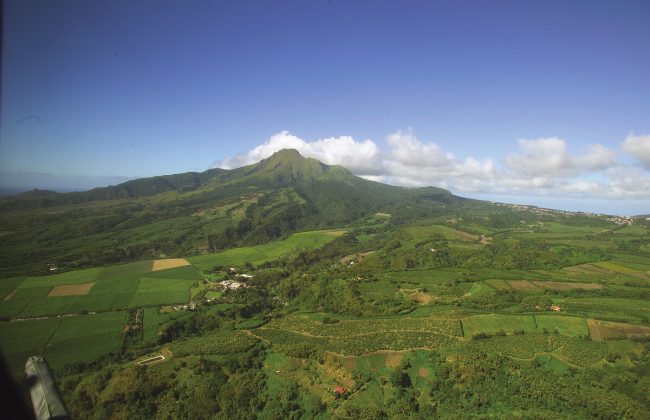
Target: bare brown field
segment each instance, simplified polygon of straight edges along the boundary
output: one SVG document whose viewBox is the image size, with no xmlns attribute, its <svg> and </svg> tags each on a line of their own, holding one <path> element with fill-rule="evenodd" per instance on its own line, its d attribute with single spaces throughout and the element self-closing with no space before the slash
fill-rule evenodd
<svg viewBox="0 0 650 420">
<path fill-rule="evenodd" d="M 84 283 L 67 285 L 61 285 L 53 287 L 48 294 L 47 297 L 71 296 L 78 295 L 85 295 L 88 293 L 95 283 L 93 282 Z"/>
<path fill-rule="evenodd" d="M 152 266 L 152 271 L 156 271 L 189 265 L 191 264 L 185 259 L 181 258 L 173 258 L 171 259 L 166 259 L 154 260 Z"/>
<path fill-rule="evenodd" d="M 594 340 L 621 339 L 644 336 L 650 335 L 650 327 L 629 324 L 612 322 L 601 321 L 593 319 L 588 319 L 588 324 L 590 333 L 590 337 Z"/>
<path fill-rule="evenodd" d="M 539 291 L 540 289 L 526 280 L 507 280 L 507 282 L 513 289 L 523 291 Z"/>
<path fill-rule="evenodd" d="M 532 281 L 535 285 L 541 288 L 546 289 L 553 290 L 557 290 L 561 291 L 566 290 L 580 289 L 587 290 L 595 290 L 603 288 L 602 284 L 590 283 L 561 282 L 551 281 Z"/>
<path fill-rule="evenodd" d="M 423 367 L 419 369 L 418 372 L 417 376 L 419 377 L 426 378 L 429 376 L 429 370 L 426 368 Z"/>
<path fill-rule="evenodd" d="M 386 359 L 385 366 L 388 367 L 398 367 L 401 365 L 404 355 L 403 353 L 396 353 L 391 352 L 386 355 Z"/>
</svg>

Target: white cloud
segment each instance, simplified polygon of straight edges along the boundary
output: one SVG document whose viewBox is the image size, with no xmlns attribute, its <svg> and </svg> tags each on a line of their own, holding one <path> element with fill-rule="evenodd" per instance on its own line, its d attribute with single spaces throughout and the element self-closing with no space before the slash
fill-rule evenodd
<svg viewBox="0 0 650 420">
<path fill-rule="evenodd" d="M 247 153 L 239 155 L 216 162 L 213 166 L 229 169 L 254 163 L 270 156 L 277 151 L 284 149 L 297 149 L 303 156 L 316 158 L 324 163 L 332 165 L 342 165 L 357 174 L 366 175 L 377 175 L 377 165 L 379 161 L 380 151 L 376 144 L 369 139 L 359 143 L 349 136 L 332 137 L 309 142 L 303 140 L 287 131 L 282 131 L 272 136 L 267 142 L 256 147 Z"/>
<path fill-rule="evenodd" d="M 587 147 L 586 154 L 576 159 L 576 164 L 578 167 L 588 171 L 603 170 L 616 166 L 617 163 L 616 152 L 599 144 L 594 144 Z"/>
<path fill-rule="evenodd" d="M 650 135 L 641 136 L 637 136 L 631 133 L 626 138 L 622 145 L 623 151 L 632 155 L 643 164 L 646 168 L 650 169 Z"/>
<path fill-rule="evenodd" d="M 447 167 L 453 163 L 454 159 L 453 155 L 443 153 L 439 146 L 434 143 L 424 143 L 418 140 L 409 129 L 406 133 L 398 131 L 388 136 L 388 144 L 392 147 L 391 154 L 391 160 L 410 167 Z"/>
<path fill-rule="evenodd" d="M 506 165 L 516 176 L 531 177 L 547 177 L 554 178 L 575 176 L 587 172 L 607 169 L 616 165 L 616 152 L 599 144 L 594 144 L 587 147 L 585 154 L 575 157 L 569 154 L 566 143 L 563 139 L 553 137 L 530 140 L 526 139 L 517 140 L 522 153 L 517 155 L 510 155 L 506 157 Z"/>
<path fill-rule="evenodd" d="M 453 154 L 444 152 L 437 144 L 429 142 L 422 142 L 414 136 L 411 130 L 406 132 L 398 131 L 388 136 L 388 143 L 391 149 L 384 155 L 383 166 L 383 171 L 388 181 L 394 184 L 412 186 L 437 185 L 447 188 L 463 185 L 463 190 L 479 190 L 484 182 L 493 178 L 495 174 L 494 163 L 490 160 L 480 161 L 472 157 L 468 157 L 463 161 L 458 160 Z"/>
<path fill-rule="evenodd" d="M 470 156 L 460 159 L 445 151 L 437 143 L 420 141 L 410 129 L 406 131 L 396 131 L 387 137 L 388 148 L 384 152 L 371 140 L 357 141 L 349 136 L 332 137 L 309 141 L 304 140 L 286 131 L 280 132 L 270 137 L 266 142 L 243 154 L 217 162 L 215 166 L 233 168 L 257 162 L 284 148 L 295 148 L 304 156 L 313 157 L 327 164 L 344 166 L 355 174 L 369 180 L 404 186 L 438 186 L 459 194 L 476 193 L 537 195 L 542 196 L 620 199 L 650 199 L 650 173 L 639 167 L 635 168 L 619 162 L 615 151 L 600 144 L 589 145 L 579 154 L 570 154 L 565 140 L 557 137 L 518 140 L 519 153 L 505 156 L 502 166 L 491 159 L 479 159 Z M 629 135 L 623 144 L 623 150 L 633 155 L 650 167 L 650 136 L 637 136 Z"/>
<path fill-rule="evenodd" d="M 556 137 L 532 140 L 524 139 L 517 140 L 522 154 L 518 155 L 511 155 L 506 158 L 507 167 L 516 174 L 520 174 L 528 177 L 561 175 L 572 171 L 572 161 L 566 149 L 566 145 L 565 141 Z"/>
</svg>

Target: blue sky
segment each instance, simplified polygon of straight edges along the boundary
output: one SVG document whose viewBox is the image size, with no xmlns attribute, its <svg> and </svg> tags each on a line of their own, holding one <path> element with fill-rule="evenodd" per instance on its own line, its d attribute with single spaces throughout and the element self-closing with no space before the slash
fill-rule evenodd
<svg viewBox="0 0 650 420">
<path fill-rule="evenodd" d="M 201 170 L 214 166 L 233 167 L 260 159 L 286 145 L 331 164 L 341 164 L 364 177 L 400 185 L 439 185 L 461 195 L 579 210 L 629 214 L 650 212 L 650 5 L 647 1 L 442 2 L 420 1 L 64 1 L 8 1 L 4 3 L 0 159 L 0 185 L 8 187 L 44 187 L 61 190 L 86 188 L 136 177 Z"/>
</svg>

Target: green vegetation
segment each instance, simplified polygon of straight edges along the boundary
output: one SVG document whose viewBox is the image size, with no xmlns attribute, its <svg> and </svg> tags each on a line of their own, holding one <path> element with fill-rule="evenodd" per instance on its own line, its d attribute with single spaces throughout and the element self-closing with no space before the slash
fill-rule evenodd
<svg viewBox="0 0 650 420">
<path fill-rule="evenodd" d="M 85 193 L 61 194 L 38 192 L 0 200 L 0 230 L 4 231 L 0 269 L 0 347 L 17 381 L 28 355 L 44 355 L 53 367 L 68 407 L 75 418 L 481 418 L 646 418 L 650 408 L 650 271 L 649 226 L 643 217 L 623 225 L 620 219 L 487 203 L 455 197 L 443 190 L 389 187 L 353 177 L 349 172 L 286 151 L 249 167 L 141 180 Z"/>
<path fill-rule="evenodd" d="M 254 246 L 235 248 L 215 254 L 208 254 L 189 258 L 189 261 L 195 266 L 201 270 L 210 270 L 216 266 L 239 266 L 247 263 L 258 265 L 268 261 L 272 261 L 288 254 L 297 253 L 306 249 L 319 247 L 332 240 L 344 232 L 334 230 L 332 231 L 321 231 L 303 232 L 294 234 L 285 240 Z"/>
</svg>

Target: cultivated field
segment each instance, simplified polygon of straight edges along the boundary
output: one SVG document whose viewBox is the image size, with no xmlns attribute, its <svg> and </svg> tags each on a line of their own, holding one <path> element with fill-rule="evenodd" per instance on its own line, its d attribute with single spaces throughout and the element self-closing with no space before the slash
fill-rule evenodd
<svg viewBox="0 0 650 420">
<path fill-rule="evenodd" d="M 178 266 L 178 262 L 174 263 L 177 268 L 161 269 L 153 272 L 151 260 L 87 270 L 80 270 L 46 277 L 29 277 L 19 282 L 14 282 L 16 288 L 5 296 L 5 300 L 0 305 L 0 315 L 23 318 L 79 313 L 83 311 L 92 312 L 104 312 L 138 306 L 184 303 L 189 300 L 189 289 L 192 284 L 202 278 L 193 266 Z"/>
<path fill-rule="evenodd" d="M 646 326 L 633 325 L 621 323 L 609 322 L 591 319 L 589 319 L 588 322 L 590 334 L 593 340 L 630 339 L 636 337 L 650 336 L 650 327 Z"/>
<path fill-rule="evenodd" d="M 215 266 L 219 265 L 226 266 L 232 266 L 241 265 L 247 262 L 256 265 L 264 262 L 273 260 L 285 255 L 302 251 L 308 249 L 317 248 L 332 240 L 336 237 L 341 235 L 346 231 L 340 230 L 327 230 L 325 231 L 314 231 L 297 233 L 284 240 L 272 242 L 266 244 L 232 249 L 218 253 L 202 255 L 188 258 L 191 263 L 200 270 L 210 270 Z"/>
<path fill-rule="evenodd" d="M 7 322 L 0 323 L 0 341 L 3 353 L 11 370 L 15 372 L 20 371 L 29 356 L 36 355 L 45 356 L 54 369 L 59 369 L 68 363 L 90 362 L 105 354 L 118 349 L 122 344 L 122 333 L 126 320 L 126 312 L 109 312 L 98 314 L 36 320 Z"/>
<path fill-rule="evenodd" d="M 180 258 L 175 258 L 173 259 L 164 259 L 154 260 L 152 266 L 152 271 L 156 271 L 169 269 L 184 266 L 191 265 L 186 259 Z"/>
<path fill-rule="evenodd" d="M 543 289 L 556 290 L 572 290 L 576 289 L 589 290 L 595 290 L 600 289 L 603 287 L 601 284 L 589 283 L 572 283 L 568 282 L 546 281 L 532 281 L 532 283 L 539 287 Z"/>
<path fill-rule="evenodd" d="M 538 287 L 537 287 L 529 282 L 524 280 L 508 280 L 507 282 L 510 286 L 512 288 L 519 291 L 539 291 Z"/>
<path fill-rule="evenodd" d="M 62 285 L 54 286 L 48 293 L 47 297 L 66 296 L 85 295 L 89 292 L 94 285 L 94 281 L 89 283 L 85 283 L 66 285 Z"/>
</svg>

